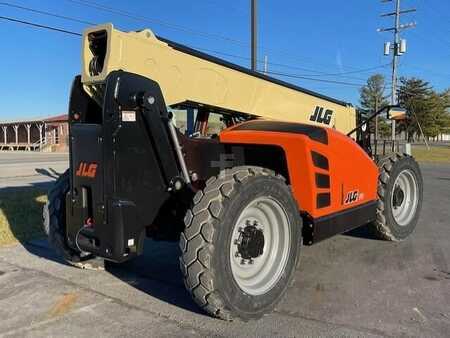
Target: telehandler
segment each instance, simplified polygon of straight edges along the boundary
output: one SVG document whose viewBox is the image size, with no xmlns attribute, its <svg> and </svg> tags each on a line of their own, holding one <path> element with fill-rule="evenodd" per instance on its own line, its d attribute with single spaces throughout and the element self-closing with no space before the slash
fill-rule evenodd
<svg viewBox="0 0 450 338">
<path fill-rule="evenodd" d="M 87 29 L 83 34 L 81 75 L 74 78 L 69 102 L 70 167 L 57 181 L 49 193 L 49 200 L 44 209 L 44 227 L 51 244 L 71 264 L 81 267 L 98 258 L 120 263 L 142 254 L 145 237 L 163 240 L 179 240 L 180 255 L 179 260 L 186 288 L 200 308 L 213 316 L 224 319 L 257 319 L 274 308 L 291 282 L 298 262 L 301 244 L 311 245 L 332 236 L 366 224 L 370 225 L 379 237 L 396 242 L 405 239 L 415 229 L 422 203 L 422 177 L 416 161 L 410 155 L 395 153 L 379 156 L 371 151 L 366 120 L 357 122 L 357 112 L 352 105 L 249 70 L 154 35 L 150 30 L 124 32 L 114 29 L 111 23 Z M 175 126 L 174 111 L 178 111 L 177 125 L 181 120 L 179 112 L 186 112 L 186 132 Z M 398 112 L 397 107 L 388 107 L 375 114 Z"/>
</svg>

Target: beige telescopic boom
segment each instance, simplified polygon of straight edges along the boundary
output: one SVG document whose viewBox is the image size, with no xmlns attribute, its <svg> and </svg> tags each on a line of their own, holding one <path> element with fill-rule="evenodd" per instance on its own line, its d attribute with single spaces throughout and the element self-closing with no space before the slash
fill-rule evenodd
<svg viewBox="0 0 450 338">
<path fill-rule="evenodd" d="M 101 100 L 103 84 L 108 74 L 115 70 L 122 70 L 138 74 L 156 81 L 160 86 L 167 105 L 173 107 L 186 106 L 199 107 L 203 106 L 214 107 L 225 112 L 233 112 L 282 121 L 316 124 L 335 128 L 345 134 L 356 126 L 356 111 L 350 104 L 319 94 L 247 69 L 156 36 L 148 29 L 137 32 L 123 32 L 115 29 L 111 23 L 86 29 L 83 35 L 82 66 L 82 81 L 87 92 L 97 100 Z"/>
</svg>

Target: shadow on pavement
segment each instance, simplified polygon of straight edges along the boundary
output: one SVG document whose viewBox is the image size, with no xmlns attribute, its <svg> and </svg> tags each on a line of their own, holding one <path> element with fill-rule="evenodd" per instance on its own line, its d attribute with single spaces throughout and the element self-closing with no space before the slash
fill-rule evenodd
<svg viewBox="0 0 450 338">
<path fill-rule="evenodd" d="M 43 168 L 36 168 L 35 170 L 38 174 L 49 177 L 49 178 L 56 179 L 62 174 L 57 172 L 52 168 L 47 169 Z"/>
<path fill-rule="evenodd" d="M 171 242 L 157 241 L 147 239 L 144 248 L 144 254 L 130 261 L 121 264 L 117 264 L 110 262 L 105 262 L 105 269 L 117 278 L 139 290 L 151 296 L 173 305 L 195 313 L 203 314 L 191 298 L 185 289 L 182 276 L 179 267 L 178 258 L 180 253 L 178 247 L 178 243 Z"/>
<path fill-rule="evenodd" d="M 367 224 L 349 231 L 343 234 L 343 235 L 348 236 L 360 238 L 375 240 L 380 240 L 375 234 L 371 228 L 369 224 Z"/>
<path fill-rule="evenodd" d="M 148 239 L 145 243 L 143 255 L 124 263 L 119 264 L 107 261 L 105 261 L 105 270 L 112 275 L 123 282 L 153 297 L 165 302 L 195 313 L 203 314 L 196 304 L 193 301 L 185 289 L 182 280 L 182 276 L 178 264 L 179 249 L 177 243 L 155 241 Z M 30 252 L 35 255 L 61 264 L 68 265 L 49 245 L 46 239 L 40 239 L 21 244 Z"/>
<path fill-rule="evenodd" d="M 169 242 L 146 240 L 144 248 L 144 254 L 130 261 L 120 264 L 105 261 L 105 270 L 120 280 L 149 295 L 163 301 L 196 313 L 200 313 L 200 311 L 187 292 L 184 287 L 178 261 L 179 251 L 177 242 Z M 42 222 L 42 209 L 46 201 L 45 196 L 53 181 L 42 183 L 35 183 L 28 186 L 4 188 L 0 189 L 0 209 L 7 223 L 6 227 L 10 229 L 11 240 L 16 238 L 27 251 L 33 255 L 65 265 L 69 265 L 50 247 L 43 231 Z M 53 179 L 57 177 L 58 173 L 44 169 L 35 169 L 40 174 L 45 175 Z M 0 226 L 0 237 L 2 232 Z"/>
</svg>

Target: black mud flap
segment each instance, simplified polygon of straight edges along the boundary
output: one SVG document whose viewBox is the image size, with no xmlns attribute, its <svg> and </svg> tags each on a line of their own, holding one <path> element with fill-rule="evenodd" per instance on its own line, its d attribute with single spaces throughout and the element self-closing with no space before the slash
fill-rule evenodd
<svg viewBox="0 0 450 338">
<path fill-rule="evenodd" d="M 140 253 L 142 249 L 146 226 L 151 225 L 162 206 L 170 197 L 169 187 L 171 180 L 180 174 L 167 128 L 167 112 L 161 90 L 156 82 L 131 73 L 116 71 L 108 76 L 104 90 L 102 117 L 99 123 L 91 123 L 83 118 L 93 114 L 77 111 L 82 107 L 88 107 L 93 105 L 81 103 L 92 99 L 83 92 L 80 80 L 74 82 L 70 104 L 71 190 L 67 197 L 67 239 L 70 246 L 115 261 L 123 261 Z M 135 104 L 135 97 L 143 93 L 151 99 L 151 104 L 144 108 Z M 78 112 L 82 119 L 72 120 L 72 115 Z"/>
</svg>

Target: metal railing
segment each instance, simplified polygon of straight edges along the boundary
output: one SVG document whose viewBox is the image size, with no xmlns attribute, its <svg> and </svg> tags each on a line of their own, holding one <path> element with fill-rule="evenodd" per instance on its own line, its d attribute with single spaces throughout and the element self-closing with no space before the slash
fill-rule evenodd
<svg viewBox="0 0 450 338">
<path fill-rule="evenodd" d="M 411 150 L 410 143 L 405 141 L 395 140 L 377 140 L 371 142 L 372 151 L 374 156 L 384 156 L 395 152 L 402 153 L 406 153 L 410 154 Z"/>
<path fill-rule="evenodd" d="M 45 138 L 43 140 L 39 140 L 33 143 L 4 143 L 0 144 L 0 151 L 42 151 L 49 145 L 50 145 Z"/>
</svg>

